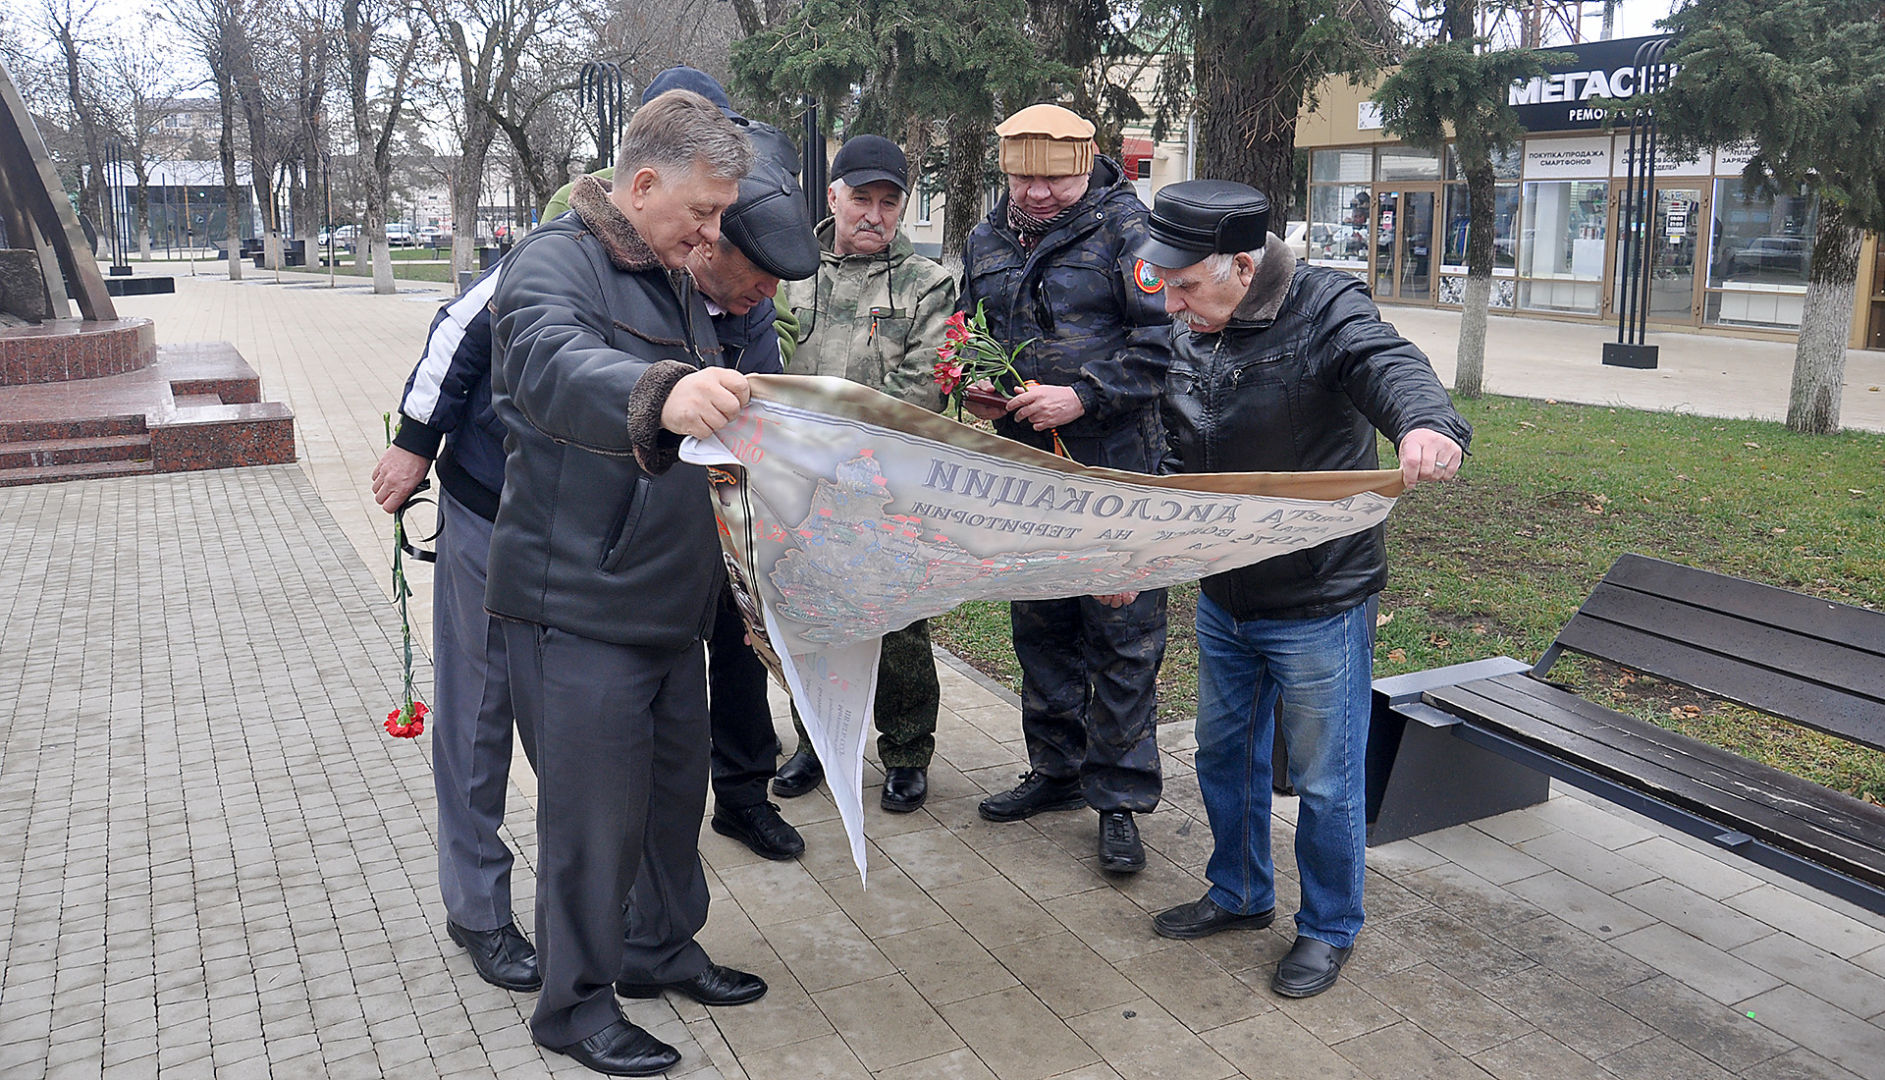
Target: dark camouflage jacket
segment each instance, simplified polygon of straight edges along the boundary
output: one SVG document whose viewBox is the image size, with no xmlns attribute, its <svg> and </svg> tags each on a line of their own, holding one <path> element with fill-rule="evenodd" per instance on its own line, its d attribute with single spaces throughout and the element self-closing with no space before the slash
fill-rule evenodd
<svg viewBox="0 0 1885 1080">
<path fill-rule="evenodd" d="M 1147 233 L 1148 212 L 1114 161 L 1097 157 L 1089 189 L 1066 224 L 1042 237 L 1031 254 L 1025 254 L 1008 221 L 1009 199 L 1005 196 L 969 236 L 964 253 L 965 283 L 959 309 L 971 312 L 983 300 L 991 333 L 1010 345 L 1034 339 L 1023 351 L 1017 366 L 1025 378 L 1075 388 L 1086 414 L 1059 429 L 1069 452 L 1079 462 L 1154 473 L 1164 448 L 1158 405 L 1170 360 L 1169 319 L 1164 310 L 1162 292 L 1143 288 L 1134 251 Z M 1004 418 L 996 423 L 1001 435 L 1049 449 L 1047 434 Z"/>
</svg>

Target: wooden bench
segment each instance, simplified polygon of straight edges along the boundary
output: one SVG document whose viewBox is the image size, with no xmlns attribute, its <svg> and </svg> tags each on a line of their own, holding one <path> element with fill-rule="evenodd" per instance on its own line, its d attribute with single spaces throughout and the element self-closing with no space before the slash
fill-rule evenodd
<svg viewBox="0 0 1885 1080">
<path fill-rule="evenodd" d="M 1656 559 L 1627 554 L 1620 557 L 1536 665 L 1505 657 L 1376 680 L 1369 754 L 1369 844 L 1383 843 L 1544 801 L 1551 776 L 1876 912 L 1885 913 L 1885 809 L 1586 700 L 1545 678 L 1566 649 L 1687 686 L 1872 750 L 1885 751 L 1885 615 Z"/>
</svg>

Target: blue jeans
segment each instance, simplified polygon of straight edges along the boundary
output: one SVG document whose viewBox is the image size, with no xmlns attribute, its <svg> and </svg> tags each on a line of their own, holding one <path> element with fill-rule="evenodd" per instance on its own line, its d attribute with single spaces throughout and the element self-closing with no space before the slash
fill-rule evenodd
<svg viewBox="0 0 1885 1080">
<path fill-rule="evenodd" d="M 1212 900 L 1227 911 L 1250 915 L 1275 906 L 1275 868 L 1271 849 L 1272 763 L 1277 703 L 1282 700 L 1281 720 L 1290 780 L 1301 798 L 1295 845 L 1303 903 L 1296 919 L 1299 934 L 1349 948 L 1363 923 L 1366 743 L 1370 712 L 1374 604 L 1365 602 L 1334 616 L 1301 620 L 1239 620 L 1201 594 L 1196 617 L 1200 661 L 1196 769 L 1215 845 L 1206 870 Z"/>
</svg>

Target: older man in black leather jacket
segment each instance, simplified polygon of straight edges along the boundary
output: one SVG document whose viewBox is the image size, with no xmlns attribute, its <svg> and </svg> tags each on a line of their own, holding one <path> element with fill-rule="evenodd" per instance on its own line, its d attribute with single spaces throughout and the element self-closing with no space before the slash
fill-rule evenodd
<svg viewBox="0 0 1885 1080">
<path fill-rule="evenodd" d="M 648 998 L 669 989 L 713 1005 L 753 1001 L 767 989 L 758 977 L 713 964 L 693 937 L 705 923 L 709 897 L 696 846 L 708 782 L 708 722 L 702 639 L 712 626 L 724 575 L 705 470 L 677 462 L 681 436 L 709 434 L 731 420 L 748 396 L 745 375 L 709 364 L 710 315 L 683 267 L 694 248 L 716 242 L 720 219 L 754 160 L 748 141 L 710 102 L 688 91 L 673 91 L 638 109 L 623 135 L 613 186 L 587 176 L 573 189 L 571 213 L 535 231 L 511 253 L 493 299 L 493 405 L 507 433 L 504 486 L 491 538 L 486 607 L 503 625 L 514 707 L 521 728 L 535 732 L 539 778 L 537 943 L 543 988 L 530 1024 L 536 1042 L 608 1075 L 653 1075 L 678 1063 L 678 1052 L 623 1018 L 613 993 Z"/>
<path fill-rule="evenodd" d="M 1282 996 L 1308 997 L 1332 986 L 1362 924 L 1365 833 L 1365 754 L 1370 702 L 1374 598 L 1387 581 L 1383 527 L 1205 579 L 1196 617 L 1200 659 L 1196 767 L 1214 841 L 1205 897 L 1157 915 L 1156 932 L 1175 939 L 1269 926 L 1275 914 L 1274 863 L 1270 848 L 1272 754 L 1278 702 L 1291 783 L 1301 798 L 1295 841 L 1302 897 L 1295 945 L 1278 967 L 1271 986 Z M 1377 468 L 1376 431 L 1394 441 L 1406 485 L 1454 476 L 1471 435 L 1424 355 L 1383 320 L 1359 278 L 1298 262 L 1283 241 L 1268 233 L 1269 200 L 1253 188 L 1226 181 L 1195 181 L 1168 186 L 1155 199 L 1149 239 L 1138 252 L 1160 275 L 1166 308 L 1174 316 L 1173 361 L 1163 400 L 1170 445 L 1166 471 L 1201 472 L 1360 470 Z"/>
</svg>

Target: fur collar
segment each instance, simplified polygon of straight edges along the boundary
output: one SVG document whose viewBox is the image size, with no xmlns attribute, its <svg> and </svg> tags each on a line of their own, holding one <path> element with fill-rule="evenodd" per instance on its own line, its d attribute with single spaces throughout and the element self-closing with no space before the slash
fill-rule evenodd
<svg viewBox="0 0 1885 1080">
<path fill-rule="evenodd" d="M 1284 240 L 1272 233 L 1267 235 L 1262 261 L 1244 298 L 1233 312 L 1231 325 L 1261 325 L 1274 321 L 1288 293 L 1297 268 L 1295 255 Z"/>
<path fill-rule="evenodd" d="M 585 228 L 599 239 L 613 264 L 619 271 L 634 272 L 662 269 L 662 263 L 633 225 L 609 199 L 613 182 L 587 174 L 577 181 L 571 192 L 570 205 L 578 214 Z"/>
</svg>

